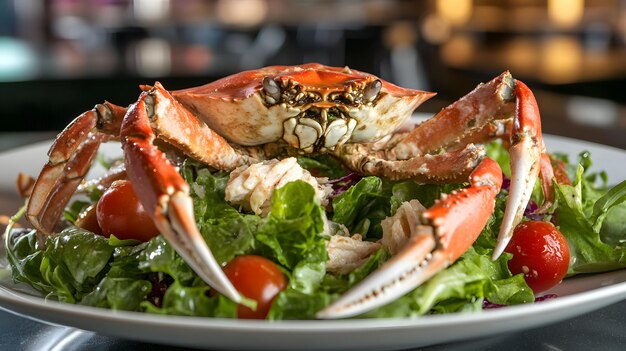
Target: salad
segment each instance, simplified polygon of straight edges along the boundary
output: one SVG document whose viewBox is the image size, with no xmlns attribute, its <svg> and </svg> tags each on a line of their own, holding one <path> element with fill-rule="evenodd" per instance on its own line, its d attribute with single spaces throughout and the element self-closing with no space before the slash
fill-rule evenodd
<svg viewBox="0 0 626 351">
<path fill-rule="evenodd" d="M 374 243 L 382 237 L 382 220 L 396 213 L 403 203 L 417 198 L 427 208 L 444 193 L 460 188 L 465 184 L 427 185 L 348 173 L 332 156 L 315 157 L 298 157 L 298 164 L 318 177 L 326 177 L 332 191 L 328 204 L 320 204 L 315 188 L 303 181 L 292 181 L 273 191 L 266 216 L 262 217 L 225 201 L 225 191 L 230 175 L 222 171 L 214 171 L 193 160 L 185 160 L 179 171 L 190 185 L 198 228 L 235 287 L 247 298 L 241 306 L 215 292 L 198 276 L 160 235 L 151 234 L 152 229 L 136 215 L 130 216 L 130 222 L 106 219 L 108 237 L 84 224 L 75 226 L 81 214 L 108 200 L 113 209 L 133 203 L 127 192 L 118 200 L 97 186 L 87 187 L 87 196 L 73 201 L 65 211 L 65 228 L 57 235 L 47 238 L 43 246 L 34 230 L 13 227 L 23 210 L 13 217 L 5 233 L 7 255 L 14 279 L 32 286 L 48 298 L 68 303 L 160 314 L 233 318 L 312 319 L 322 309 L 389 259 L 390 255 L 381 246 L 349 272 L 328 272 L 330 234 L 359 233 L 363 240 Z M 541 198 L 541 189 L 537 185 L 521 226 L 531 234 L 517 235 L 510 247 L 532 247 L 537 240 L 532 233 L 558 230 L 567 241 L 568 261 L 546 261 L 544 267 L 528 269 L 539 256 L 529 256 L 530 262 L 519 261 L 523 256 L 506 253 L 494 262 L 491 258 L 505 204 L 509 158 L 504 146 L 496 142 L 487 146 L 487 153 L 504 169 L 505 183 L 496 200 L 496 208 L 479 238 L 459 260 L 411 292 L 391 303 L 363 314 L 359 318 L 413 317 L 426 314 L 477 311 L 495 306 L 533 303 L 537 293 L 559 282 L 550 272 L 560 270 L 568 276 L 626 268 L 626 229 L 623 218 L 626 213 L 626 180 L 610 188 L 605 174 L 587 171 L 592 162 L 589 153 L 581 153 L 576 161 L 558 154 L 551 155 L 555 170 L 556 202 L 547 216 L 534 213 Z M 555 223 L 542 229 L 536 223 Z"/>
</svg>

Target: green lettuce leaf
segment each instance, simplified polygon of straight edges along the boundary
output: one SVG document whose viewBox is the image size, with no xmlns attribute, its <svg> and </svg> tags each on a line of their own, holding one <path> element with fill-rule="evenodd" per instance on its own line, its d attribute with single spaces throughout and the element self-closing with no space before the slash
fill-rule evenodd
<svg viewBox="0 0 626 351">
<path fill-rule="evenodd" d="M 295 289 L 286 289 L 277 296 L 268 314 L 267 319 L 272 320 L 297 320 L 314 319 L 316 313 L 331 302 L 337 296 L 320 291 L 313 294 L 308 294 Z"/>
<path fill-rule="evenodd" d="M 378 177 L 371 176 L 363 178 L 356 184 L 335 198 L 332 203 L 333 211 L 334 211 L 332 221 L 343 224 L 349 229 L 350 233 L 359 233 L 365 238 L 378 238 L 382 237 L 382 229 L 379 222 L 390 215 L 391 204 L 390 199 L 392 192 L 392 182 L 384 181 Z"/>
<path fill-rule="evenodd" d="M 258 216 L 243 214 L 226 202 L 224 192 L 229 179 L 229 173 L 223 172 L 211 173 L 205 166 L 193 161 L 187 161 L 181 171 L 186 181 L 191 185 L 191 195 L 194 205 L 194 212 L 199 229 L 217 261 L 222 264 L 229 262 L 233 257 L 251 252 L 254 248 L 254 233 L 260 220 Z"/>
<path fill-rule="evenodd" d="M 143 243 L 132 246 L 120 246 L 114 248 L 113 256 L 113 260 L 109 262 L 109 269 L 105 276 L 91 292 L 87 294 L 81 299 L 80 304 L 120 310 L 128 310 L 135 311 L 141 309 L 140 305 L 148 296 L 152 289 L 152 284 L 148 279 L 149 275 L 138 266 L 144 250 L 148 247 L 148 243 Z M 109 239 L 109 243 L 112 247 L 114 243 L 122 243 L 123 241 Z"/>
<path fill-rule="evenodd" d="M 167 274 L 175 280 L 180 282 L 185 285 L 190 285 L 196 279 L 196 275 L 185 261 L 178 255 L 174 249 L 161 235 L 152 239 L 148 244 L 145 250 L 141 252 L 139 257 L 138 268 L 150 272 L 159 272 Z"/>
<path fill-rule="evenodd" d="M 44 278 L 40 269 L 44 252 L 38 248 L 36 229 L 24 231 L 20 229 L 9 230 L 5 233 L 7 246 L 7 257 L 12 268 L 12 275 L 14 280 L 26 283 L 30 285 L 34 288 L 46 294 L 52 290 L 51 286 Z"/>
<path fill-rule="evenodd" d="M 315 191 L 309 184 L 302 181 L 296 181 L 287 184 L 273 193 L 270 212 L 267 218 L 258 228 L 256 239 L 267 247 L 264 253 L 289 269 L 294 269 L 301 261 L 316 262 L 325 262 L 327 257 L 325 246 L 324 226 L 326 219 L 326 215 L 315 195 Z M 309 271 L 306 275 L 311 276 Z"/>
<path fill-rule="evenodd" d="M 277 296 L 268 315 L 267 319 L 293 319 L 312 318 L 317 311 L 328 302 L 328 297 L 318 293 L 318 289 L 326 274 L 325 263 L 327 259 L 326 244 L 327 238 L 324 233 L 324 227 L 326 220 L 326 215 L 315 195 L 314 189 L 307 183 L 300 181 L 295 181 L 287 184 L 273 193 L 271 209 L 266 221 L 260 225 L 255 238 L 264 245 L 263 255 L 278 262 L 287 269 L 289 277 L 288 287 Z"/>
<path fill-rule="evenodd" d="M 496 261 L 491 261 L 490 254 L 480 254 L 471 247 L 459 260 L 447 269 L 437 274 L 429 280 L 408 294 L 389 304 L 360 316 L 367 318 L 385 318 L 414 317 L 430 313 L 445 313 L 480 310 L 484 298 L 506 304 L 524 303 L 534 301 L 534 297 L 531 290 L 526 284 L 521 275 L 512 277 L 505 264 L 510 257 L 505 255 Z"/>
<path fill-rule="evenodd" d="M 52 287 L 51 295 L 57 297 L 59 301 L 75 303 L 81 299 L 83 294 L 91 291 L 105 273 L 114 250 L 108 243 L 106 238 L 71 226 L 57 235 L 48 238 L 40 268 L 43 277 Z"/>
<path fill-rule="evenodd" d="M 236 318 L 237 304 L 222 296 L 223 295 L 208 296 L 209 287 L 205 285 L 203 286 L 184 286 L 176 281 L 168 287 L 163 299 L 163 303 L 160 308 L 146 301 L 142 302 L 141 305 L 147 312 L 161 314 L 170 314 L 175 315 L 215 317 L 232 318 Z"/>
<path fill-rule="evenodd" d="M 340 178 L 348 174 L 342 163 L 335 158 L 329 155 L 319 155 L 317 156 L 298 156 L 297 159 L 298 164 L 309 171 L 314 175 L 318 177 L 326 177 L 330 179 L 335 179 Z"/>
<path fill-rule="evenodd" d="M 46 238 L 44 251 L 37 244 L 36 231 L 20 232 L 14 231 L 9 233 L 9 259 L 15 280 L 28 283 L 48 296 L 63 302 L 76 303 L 81 299 L 83 295 L 92 291 L 109 269 L 108 264 L 112 257 L 114 249 L 104 237 L 73 227 L 69 227 L 57 235 Z"/>
<path fill-rule="evenodd" d="M 127 310 L 134 311 L 139 309 L 141 304 L 146 298 L 152 288 L 152 284 L 146 280 L 138 280 L 135 278 L 116 278 L 105 276 L 91 293 L 86 294 L 80 302 L 81 304 L 86 305 L 121 310 Z"/>
<path fill-rule="evenodd" d="M 590 273 L 618 269 L 626 266 L 626 249 L 622 245 L 622 241 L 626 236 L 623 225 L 618 225 L 614 223 L 623 223 L 624 204 L 626 200 L 626 181 L 624 181 L 598 197 L 601 192 L 593 186 L 591 179 L 583 177 L 584 173 L 583 165 L 579 165 L 576 175 L 576 179 L 573 185 L 556 184 L 555 189 L 558 205 L 556 213 L 560 230 L 567 239 L 570 250 L 570 266 L 567 274 Z"/>
</svg>

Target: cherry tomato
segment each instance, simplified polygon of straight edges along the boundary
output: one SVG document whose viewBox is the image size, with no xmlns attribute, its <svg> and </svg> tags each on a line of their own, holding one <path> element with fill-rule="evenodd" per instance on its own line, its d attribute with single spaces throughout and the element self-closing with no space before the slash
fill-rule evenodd
<svg viewBox="0 0 626 351">
<path fill-rule="evenodd" d="M 274 299 L 282 290 L 286 288 L 287 282 L 285 277 L 276 264 L 269 260 L 263 257 L 254 255 L 245 255 L 236 257 L 227 264 L 224 268 L 224 272 L 237 290 L 246 297 L 257 301 L 257 306 L 256 311 L 239 304 L 237 312 L 238 318 L 247 319 L 265 319 Z"/>
<path fill-rule="evenodd" d="M 524 273 L 524 277 L 527 283 L 535 293 L 547 290 L 561 282 L 568 270 L 570 255 L 569 247 L 565 238 L 552 223 L 539 221 L 528 221 L 520 224 L 516 227 L 512 238 L 505 251 L 513 254 L 512 258 L 508 263 L 508 267 L 513 274 Z"/>
<path fill-rule="evenodd" d="M 139 201 L 129 181 L 116 181 L 107 189 L 98 202 L 96 208 L 97 221 L 101 228 L 104 236 L 108 237 L 112 234 L 122 240 L 129 239 L 133 239 L 141 241 L 147 241 L 160 234 L 154 223 Z"/>
</svg>

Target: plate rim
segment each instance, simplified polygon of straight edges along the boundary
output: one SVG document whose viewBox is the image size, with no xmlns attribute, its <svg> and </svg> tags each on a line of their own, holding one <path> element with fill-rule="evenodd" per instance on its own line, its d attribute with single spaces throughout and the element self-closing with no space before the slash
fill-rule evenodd
<svg viewBox="0 0 626 351">
<path fill-rule="evenodd" d="M 626 299 L 626 269 L 616 271 L 592 275 L 587 278 L 601 275 L 608 279 L 613 275 L 619 275 L 620 282 L 533 304 L 517 305 L 499 309 L 441 315 L 430 315 L 411 318 L 330 320 L 289 320 L 285 321 L 243 320 L 219 318 L 162 315 L 139 312 L 121 311 L 49 301 L 12 290 L 0 281 L 0 308 L 23 317 L 43 323 L 85 330 L 121 338 L 153 343 L 186 347 L 246 350 L 292 350 L 295 344 L 300 349 L 333 350 L 341 349 L 366 350 L 405 349 L 495 336 L 499 334 L 537 328 L 584 314 Z M 261 347 L 258 340 L 263 340 Z"/>
</svg>

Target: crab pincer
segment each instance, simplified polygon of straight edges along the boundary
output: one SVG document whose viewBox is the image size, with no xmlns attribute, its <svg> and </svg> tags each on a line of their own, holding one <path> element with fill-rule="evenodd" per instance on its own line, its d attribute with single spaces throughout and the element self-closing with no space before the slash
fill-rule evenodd
<svg viewBox="0 0 626 351">
<path fill-rule="evenodd" d="M 515 87 L 516 105 L 516 117 L 514 121 L 511 139 L 511 144 L 509 148 L 511 168 L 511 184 L 505 212 L 500 229 L 496 246 L 493 255 L 495 261 L 504 251 L 513 234 L 514 227 L 521 221 L 524 211 L 529 200 L 538 175 L 541 179 L 544 196 L 544 201 L 539 211 L 544 212 L 550 207 L 554 199 L 553 179 L 554 175 L 549 156 L 547 155 L 542 135 L 539 111 L 534 95 L 527 85 L 518 80 Z"/>
<path fill-rule="evenodd" d="M 390 302 L 409 292 L 458 259 L 472 244 L 481 232 L 494 208 L 495 198 L 502 185 L 501 168 L 491 159 L 485 157 L 469 176 L 470 186 L 444 196 L 431 207 L 420 214 L 421 225 L 399 253 L 386 262 L 381 268 L 367 277 L 354 288 L 317 314 L 317 318 L 342 318 L 357 315 Z M 478 208 L 481 213 L 475 213 Z"/>
<path fill-rule="evenodd" d="M 189 194 L 189 186 L 164 154 L 154 143 L 156 137 L 150 122 L 158 118 L 154 115 L 167 113 L 181 122 L 189 112 L 177 105 L 167 92 L 156 87 L 142 93 L 138 101 L 129 110 L 122 124 L 120 133 L 128 177 L 146 211 L 151 215 L 157 228 L 166 239 L 206 283 L 235 302 L 241 302 L 241 296 L 228 279 L 215 259 L 199 231 L 194 217 L 193 204 Z M 166 105 L 163 112 L 160 104 Z"/>
<path fill-rule="evenodd" d="M 399 172 L 419 181 L 424 181 L 418 172 L 423 169 L 429 170 L 431 177 L 433 165 L 426 162 L 442 155 L 430 153 L 438 149 L 452 149 L 448 157 L 468 148 L 471 144 L 464 146 L 468 141 L 483 142 L 496 138 L 510 138 L 510 148 L 512 179 L 504 216 L 493 256 L 494 260 L 498 258 L 510 240 L 514 227 L 520 222 L 538 175 L 541 177 L 544 194 L 543 212 L 548 209 L 553 199 L 552 179 L 553 171 L 543 141 L 537 104 L 532 93 L 525 84 L 513 78 L 506 72 L 488 83 L 479 85 L 476 89 L 409 133 L 394 149 L 395 156 L 403 159 L 391 162 L 370 157 L 363 168 L 371 168 L 372 173 L 399 178 Z M 469 177 L 469 187 L 442 197 L 433 207 L 418 214 L 421 222 L 408 240 L 403 249 L 376 271 L 337 300 L 317 314 L 317 318 L 343 318 L 360 314 L 390 302 L 411 291 L 458 259 L 477 239 L 494 210 L 495 197 L 499 193 L 502 182 L 502 171 L 496 162 L 484 156 L 482 148 L 479 153 L 459 158 L 466 161 L 466 169 L 473 169 Z M 445 169 L 437 169 L 446 180 L 464 181 L 460 178 L 465 172 L 439 162 Z M 515 100 L 515 109 L 511 106 Z M 436 178 L 429 181 L 441 181 Z M 473 126 L 466 131 L 467 126 Z M 476 160 L 477 166 L 472 165 Z"/>
</svg>

